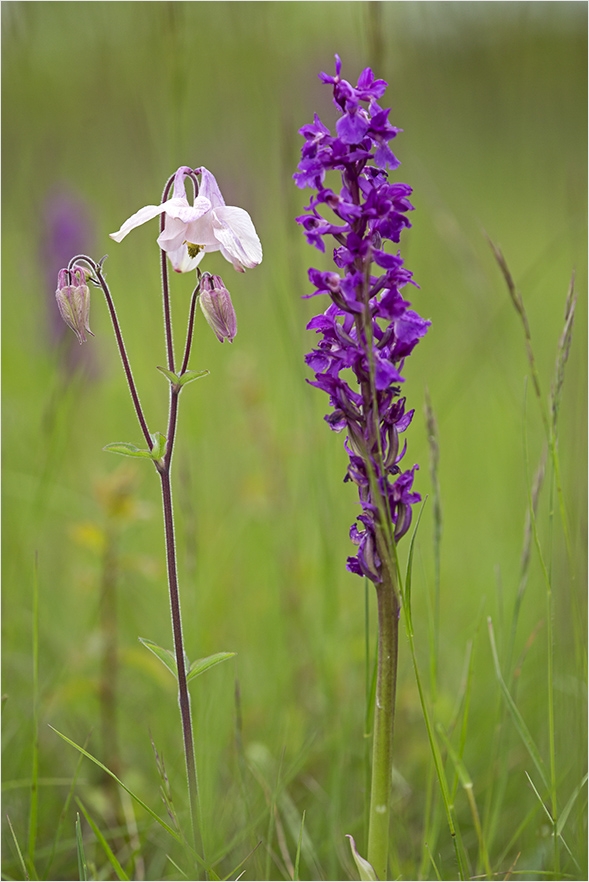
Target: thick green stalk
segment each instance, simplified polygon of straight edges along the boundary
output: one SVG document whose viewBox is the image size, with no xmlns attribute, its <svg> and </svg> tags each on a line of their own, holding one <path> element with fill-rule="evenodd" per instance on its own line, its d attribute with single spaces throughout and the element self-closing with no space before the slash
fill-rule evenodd
<svg viewBox="0 0 589 882">
<path fill-rule="evenodd" d="M 380 880 L 387 879 L 390 818 L 390 800 L 393 758 L 392 753 L 398 654 L 398 634 L 400 606 L 395 573 L 383 566 L 383 581 L 376 585 L 378 612 L 378 665 L 374 725 L 370 809 L 369 814 L 368 859 Z"/>
</svg>

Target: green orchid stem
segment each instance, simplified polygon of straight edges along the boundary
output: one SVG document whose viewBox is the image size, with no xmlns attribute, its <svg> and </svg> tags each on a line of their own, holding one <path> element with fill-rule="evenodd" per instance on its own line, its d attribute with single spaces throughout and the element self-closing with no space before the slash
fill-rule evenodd
<svg viewBox="0 0 589 882">
<path fill-rule="evenodd" d="M 387 879 L 390 818 L 390 803 L 393 757 L 393 736 L 398 656 L 398 639 L 400 604 L 395 574 L 383 565 L 383 581 L 376 585 L 378 612 L 378 662 L 373 741 L 371 791 L 369 817 L 368 850 L 367 858 L 381 881 Z"/>
</svg>

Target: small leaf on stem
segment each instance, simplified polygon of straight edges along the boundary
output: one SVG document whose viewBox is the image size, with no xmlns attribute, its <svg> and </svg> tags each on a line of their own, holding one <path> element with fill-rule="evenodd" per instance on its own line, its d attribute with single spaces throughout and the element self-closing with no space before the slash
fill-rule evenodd
<svg viewBox="0 0 589 882">
<path fill-rule="evenodd" d="M 210 374 L 210 371 L 206 369 L 197 371 L 191 370 L 184 371 L 181 375 L 179 375 L 161 366 L 157 366 L 157 369 L 168 378 L 171 384 L 178 389 L 193 381 L 201 378 Z"/>
<path fill-rule="evenodd" d="M 193 381 L 201 378 L 210 374 L 210 371 L 206 369 L 198 371 L 190 370 L 186 371 L 180 376 L 178 381 L 180 386 L 183 386 Z"/>
<path fill-rule="evenodd" d="M 208 657 L 196 660 L 191 665 L 187 677 L 187 682 L 189 682 L 209 669 L 226 660 L 235 656 L 238 653 L 232 652 L 218 652 Z"/>
<path fill-rule="evenodd" d="M 157 370 L 167 377 L 172 385 L 178 385 L 180 380 L 177 374 L 161 366 L 157 366 Z"/>
<path fill-rule="evenodd" d="M 110 452 L 126 456 L 148 458 L 153 459 L 151 451 L 137 448 L 136 446 L 128 442 L 114 442 L 103 447 L 104 451 Z"/>
<path fill-rule="evenodd" d="M 150 640 L 139 637 L 139 641 L 158 658 L 173 675 L 177 680 L 177 669 L 175 657 L 172 651 L 163 648 L 154 642 Z"/>
</svg>

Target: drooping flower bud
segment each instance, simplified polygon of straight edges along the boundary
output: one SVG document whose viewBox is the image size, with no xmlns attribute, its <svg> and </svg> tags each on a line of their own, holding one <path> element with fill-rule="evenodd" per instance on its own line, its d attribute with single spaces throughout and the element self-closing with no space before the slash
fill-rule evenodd
<svg viewBox="0 0 589 882">
<path fill-rule="evenodd" d="M 56 293 L 56 300 L 61 315 L 66 324 L 73 330 L 81 344 L 87 341 L 86 333 L 95 336 L 89 327 L 90 292 L 86 282 L 86 272 L 81 266 L 74 266 L 73 270 L 61 269 L 58 274 L 58 281 Z"/>
<path fill-rule="evenodd" d="M 208 323 L 215 333 L 219 341 L 223 343 L 226 339 L 232 342 L 237 332 L 237 325 L 236 316 L 229 292 L 225 287 L 223 281 L 220 276 L 204 272 L 201 277 L 200 284 L 200 295 L 199 300 L 202 311 Z"/>
</svg>

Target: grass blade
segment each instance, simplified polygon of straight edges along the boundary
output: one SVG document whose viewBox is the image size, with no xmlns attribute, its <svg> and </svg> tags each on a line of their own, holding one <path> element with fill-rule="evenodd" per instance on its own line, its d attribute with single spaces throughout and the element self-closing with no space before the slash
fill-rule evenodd
<svg viewBox="0 0 589 882">
<path fill-rule="evenodd" d="M 515 726 L 541 778 L 543 784 L 549 792 L 550 788 L 542 758 L 533 740 L 530 732 L 506 685 L 501 672 L 495 641 L 491 617 L 488 617 L 488 625 L 493 659 L 496 675 Z"/>
<path fill-rule="evenodd" d="M 443 740 L 449 755 L 454 765 L 462 786 L 467 796 L 479 845 L 479 850 L 481 858 L 485 868 L 485 873 L 490 880 L 493 876 L 486 846 L 480 821 L 480 817 L 474 796 L 474 791 L 472 779 L 462 759 L 454 750 L 441 725 L 438 724 L 437 729 Z"/>
<path fill-rule="evenodd" d="M 49 878 L 49 874 L 54 860 L 62 830 L 72 797 L 75 789 L 83 758 L 81 753 L 78 758 L 77 764 L 65 802 L 59 818 L 56 831 L 44 876 L 45 880 Z M 89 735 L 85 743 L 87 744 Z"/>
<path fill-rule="evenodd" d="M 563 837 L 558 832 L 558 826 L 555 822 L 548 807 L 546 806 L 532 780 L 529 774 L 526 772 L 526 776 L 534 793 L 546 814 L 552 828 L 552 835 L 561 842 L 578 869 L 580 872 L 580 867 Z"/>
<path fill-rule="evenodd" d="M 460 880 L 468 878 L 459 831 L 455 822 L 453 809 L 439 746 L 431 720 L 419 671 L 415 648 L 411 609 L 411 597 L 412 569 L 415 539 L 425 504 L 424 500 L 410 542 L 404 590 L 402 580 L 399 579 L 403 601 L 403 610 L 405 618 L 406 632 L 408 636 L 413 667 L 421 706 L 436 772 L 444 805 L 448 826 L 454 847 L 458 870 Z"/>
<path fill-rule="evenodd" d="M 184 844 L 181 836 L 166 823 L 139 797 L 124 784 L 119 778 L 97 759 L 83 748 L 78 745 L 66 736 L 50 725 L 49 727 L 65 741 L 109 775 L 113 779 L 171 836 L 180 844 Z M 203 859 L 196 855 L 199 862 L 204 865 Z"/>
<path fill-rule="evenodd" d="M 586 773 L 583 779 L 574 791 L 560 815 L 557 824 L 557 834 L 560 836 L 565 825 L 571 810 L 584 785 L 587 783 L 588 777 Z"/>
<path fill-rule="evenodd" d="M 302 815 L 295 859 L 294 876 L 294 882 L 298 882 L 300 878 L 299 870 L 300 864 L 301 847 L 305 821 L 305 816 L 306 812 L 303 811 Z"/>
<path fill-rule="evenodd" d="M 102 846 L 108 859 L 116 874 L 118 879 L 124 882 L 128 882 L 129 878 L 122 867 L 99 828 L 89 815 L 82 803 L 78 798 L 76 801 L 85 818 L 97 839 Z"/>
<path fill-rule="evenodd" d="M 166 857 L 178 872 L 180 875 L 186 879 L 188 879 L 188 876 L 172 858 L 169 854 L 166 854 Z"/>
<path fill-rule="evenodd" d="M 29 875 L 24 861 L 23 856 L 11 823 L 9 816 L 7 815 L 7 820 L 14 843 L 17 853 L 19 861 L 23 874 L 24 880 L 29 880 Z"/>
<path fill-rule="evenodd" d="M 88 880 L 87 867 L 87 863 L 85 853 L 79 812 L 76 816 L 76 839 L 78 863 L 79 875 L 79 879 L 85 882 Z"/>
</svg>

